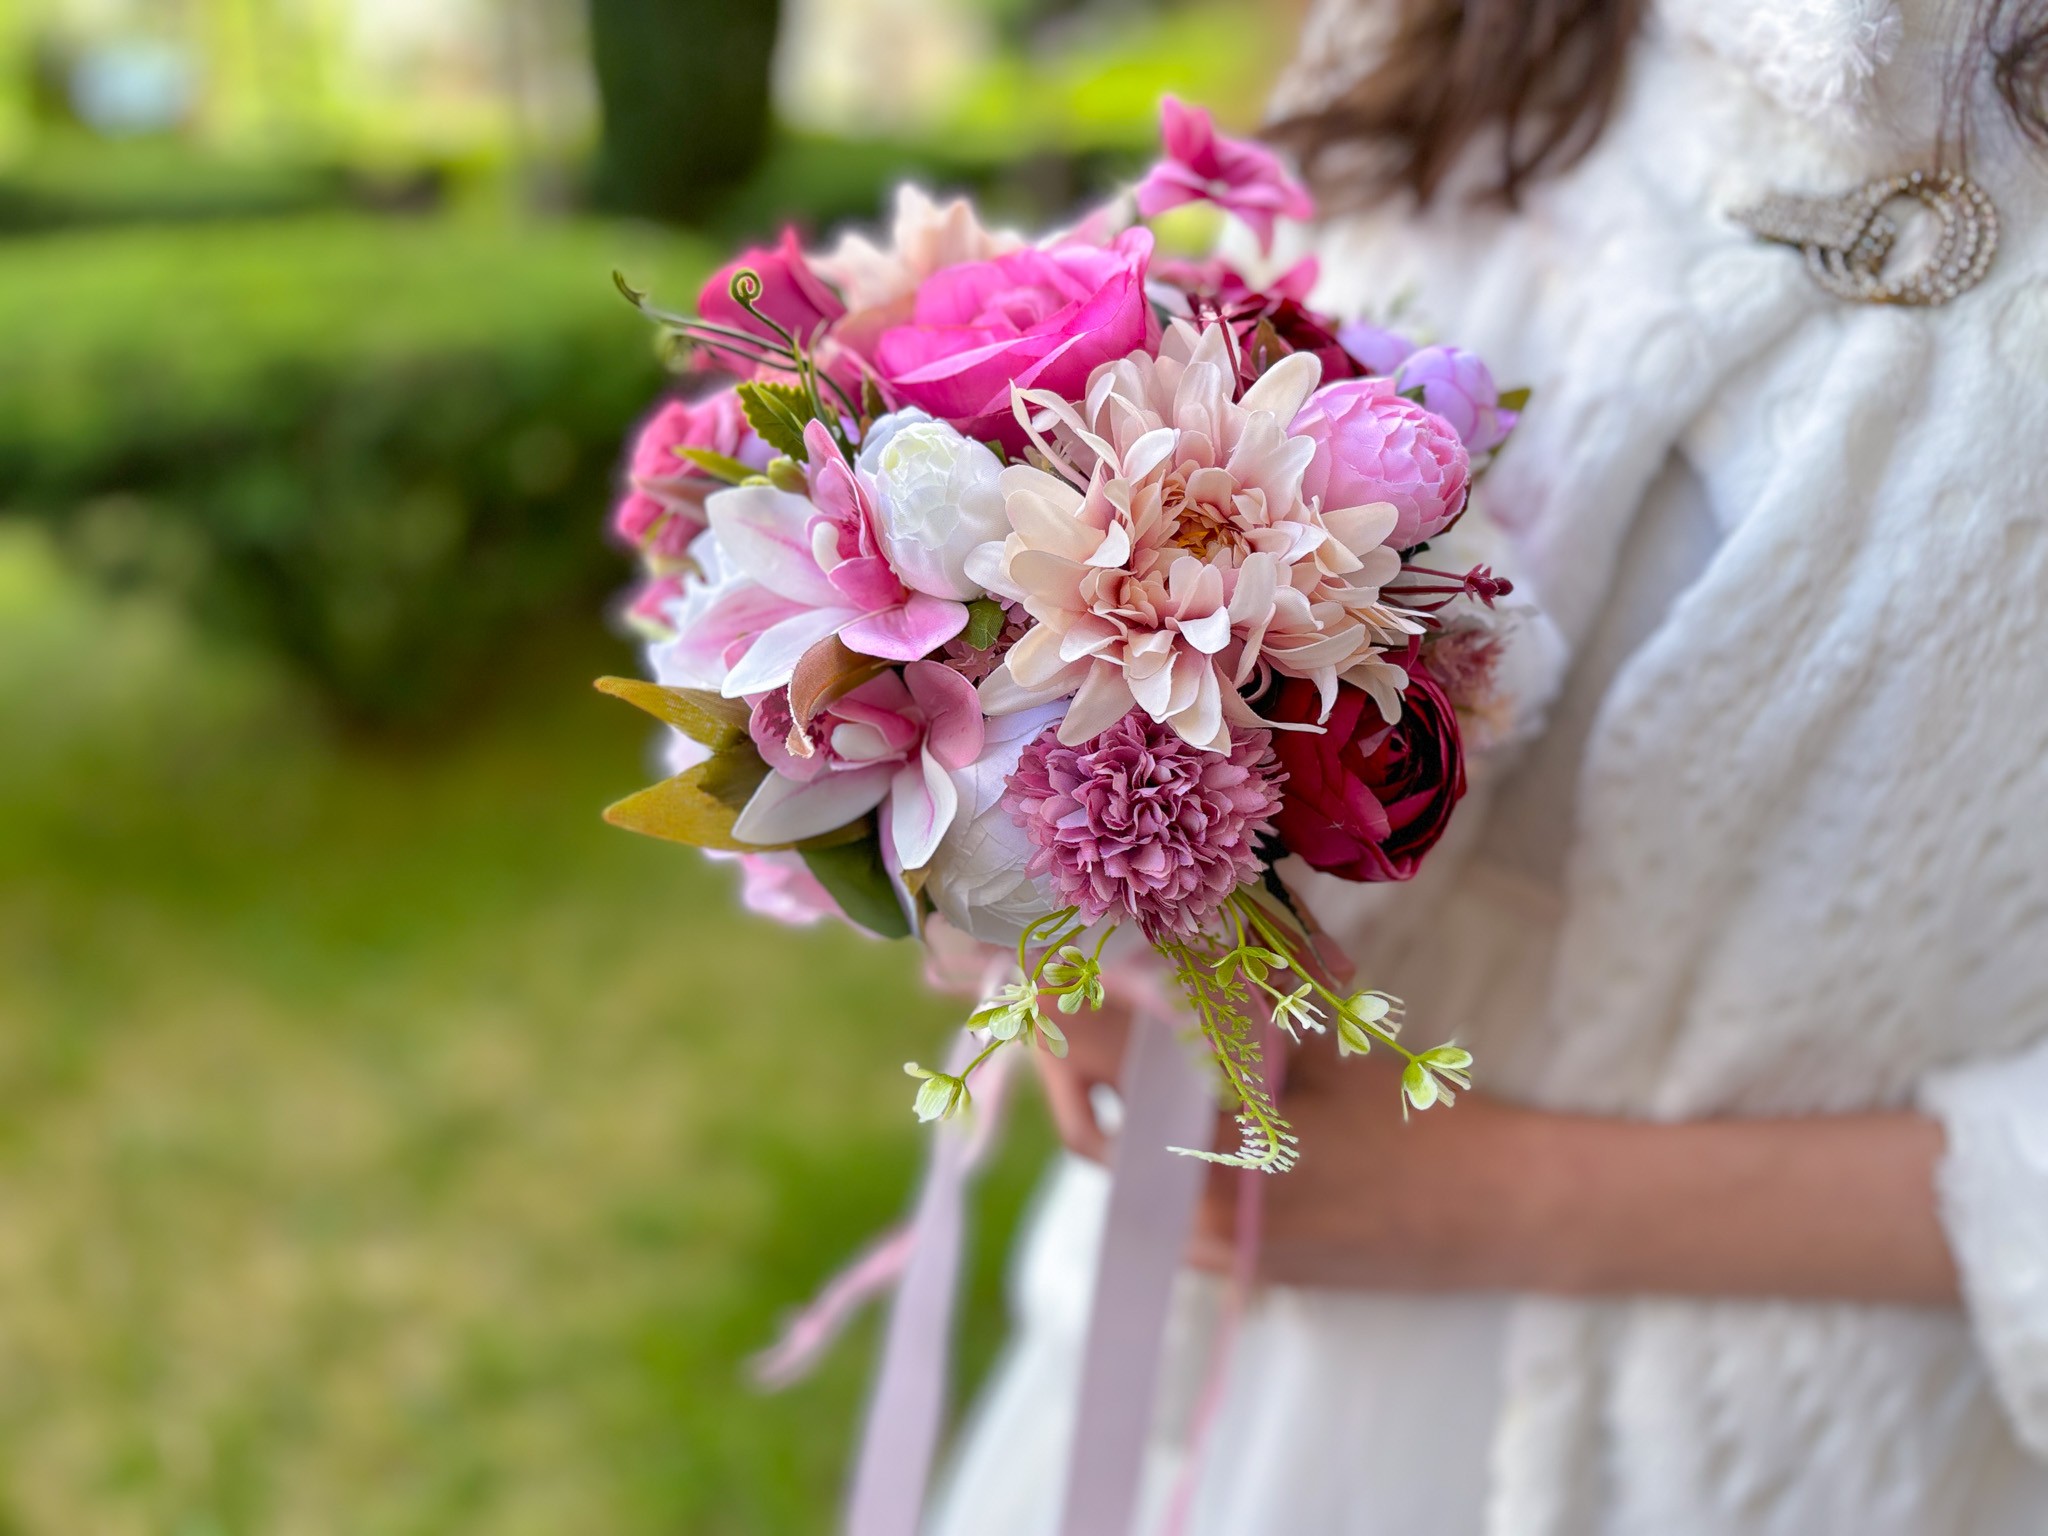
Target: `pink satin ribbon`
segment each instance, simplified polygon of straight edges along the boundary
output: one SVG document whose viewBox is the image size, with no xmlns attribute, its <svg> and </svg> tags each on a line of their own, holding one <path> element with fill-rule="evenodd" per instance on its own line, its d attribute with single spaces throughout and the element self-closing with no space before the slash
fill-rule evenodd
<svg viewBox="0 0 2048 1536">
<path fill-rule="evenodd" d="M 1212 1081 L 1173 1022 L 1151 1009 L 1136 1015 L 1121 1072 L 1125 1112 L 1112 1157 L 1112 1183 L 1083 1358 L 1082 1376 L 1061 1521 L 1060 1536 L 1130 1536 L 1138 1501 L 1173 1282 L 1183 1260 L 1208 1164 L 1172 1151 L 1173 1146 L 1207 1148 L 1214 1134 Z"/>
<path fill-rule="evenodd" d="M 1099 1255 L 1060 1529 L 1061 1536 L 1129 1536 L 1135 1516 L 1174 1280 L 1180 1269 L 1209 1164 L 1170 1149 L 1211 1145 L 1214 1110 L 1212 1078 L 1168 1010 L 1155 978 L 1130 976 L 1125 994 L 1138 1004 L 1120 1074 L 1124 1113 L 1111 1161 L 1112 1186 Z M 844 1525 L 847 1536 L 917 1536 L 939 1437 L 964 1228 L 964 1191 L 1000 1126 L 1011 1052 L 993 1056 L 976 1081 L 977 1112 L 969 1123 L 940 1124 L 915 1213 L 908 1223 L 876 1241 L 793 1321 L 778 1344 L 753 1362 L 757 1382 L 778 1387 L 804 1374 L 861 1303 L 896 1282 L 878 1378 L 870 1399 Z M 1198 1421 L 1197 1446 L 1174 1502 L 1185 1506 L 1256 1255 L 1260 1175 L 1249 1175 L 1238 1206 L 1236 1279 Z M 975 1045 L 963 1036 L 946 1068 L 959 1072 Z"/>
</svg>

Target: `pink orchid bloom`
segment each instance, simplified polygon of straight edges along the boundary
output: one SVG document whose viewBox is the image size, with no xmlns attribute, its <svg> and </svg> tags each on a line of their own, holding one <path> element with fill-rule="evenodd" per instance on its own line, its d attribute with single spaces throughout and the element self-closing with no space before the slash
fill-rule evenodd
<svg viewBox="0 0 2048 1536">
<path fill-rule="evenodd" d="M 800 757 L 790 750 L 792 719 L 786 689 L 765 695 L 755 706 L 751 734 L 771 771 L 733 825 L 734 837 L 745 842 L 784 843 L 835 831 L 887 802 L 885 859 L 898 872 L 920 869 L 929 861 L 959 809 L 959 796 L 951 772 L 969 767 L 982 753 L 985 725 L 974 687 L 956 672 L 937 662 L 914 661 L 901 670 L 884 672 L 824 708 L 810 723 L 811 755 Z"/>
<path fill-rule="evenodd" d="M 1311 219 L 1316 209 L 1309 192 L 1288 174 L 1277 156 L 1258 144 L 1218 135 L 1209 113 L 1168 96 L 1162 100 L 1162 132 L 1166 154 L 1148 172 L 1135 191 L 1139 213 L 1148 218 L 1191 201 L 1211 201 L 1241 219 L 1255 233 L 1262 253 L 1271 249 L 1276 218 Z"/>
<path fill-rule="evenodd" d="M 806 428 L 808 497 L 758 484 L 717 492 L 706 505 L 711 527 L 728 561 L 757 587 L 786 603 L 788 612 L 757 634 L 722 682 L 727 698 L 766 692 L 787 684 L 799 658 L 812 646 L 833 634 L 856 653 L 890 661 L 917 661 L 960 633 L 968 621 L 967 605 L 906 588 L 882 553 L 871 489 L 843 457 L 822 424 L 813 420 Z"/>
</svg>

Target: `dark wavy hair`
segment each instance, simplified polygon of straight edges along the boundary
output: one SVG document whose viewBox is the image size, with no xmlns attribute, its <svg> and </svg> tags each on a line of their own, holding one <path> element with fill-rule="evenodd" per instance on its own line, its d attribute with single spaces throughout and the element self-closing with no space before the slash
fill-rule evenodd
<svg viewBox="0 0 2048 1536">
<path fill-rule="evenodd" d="M 1404 189 L 1429 202 L 1474 146 L 1484 145 L 1495 163 L 1478 190 L 1512 201 L 1528 183 L 1578 160 L 1599 136 L 1612 109 L 1646 0 L 1386 0 L 1398 9 L 1394 34 L 1379 64 L 1333 101 L 1273 124 L 1268 136 L 1296 151 L 1317 191 L 1333 203 L 1356 202 Z M 1975 0 L 1968 29 L 1970 44 L 1946 91 L 1939 159 L 1960 167 L 1970 153 L 1970 103 L 1986 76 L 2021 133 L 2048 149 L 2048 0 Z"/>
</svg>

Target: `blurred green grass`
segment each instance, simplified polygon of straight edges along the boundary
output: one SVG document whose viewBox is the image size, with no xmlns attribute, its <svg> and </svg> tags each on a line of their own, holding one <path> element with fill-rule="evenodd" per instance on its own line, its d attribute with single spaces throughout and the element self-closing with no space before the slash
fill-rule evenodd
<svg viewBox="0 0 2048 1536">
<path fill-rule="evenodd" d="M 905 1207 L 921 1150 L 899 1062 L 934 1050 L 959 1013 L 917 985 L 915 952 L 834 930 L 783 931 L 740 913 L 721 869 L 599 824 L 597 809 L 650 773 L 641 718 L 588 690 L 588 677 L 632 662 L 591 625 L 525 635 L 458 726 L 431 747 L 350 736 L 310 703 L 277 662 L 197 633 L 166 599 L 85 588 L 33 527 L 0 527 L 0 1049 L 0 1533 L 252 1533 L 811 1533 L 828 1528 L 874 1337 L 863 1328 L 813 1382 L 771 1399 L 739 1386 L 739 1363 L 839 1260 Z M 982 1193 L 964 1370 L 986 1363 L 1000 1328 L 999 1257 L 1048 1138 L 1028 1111 Z"/>
</svg>

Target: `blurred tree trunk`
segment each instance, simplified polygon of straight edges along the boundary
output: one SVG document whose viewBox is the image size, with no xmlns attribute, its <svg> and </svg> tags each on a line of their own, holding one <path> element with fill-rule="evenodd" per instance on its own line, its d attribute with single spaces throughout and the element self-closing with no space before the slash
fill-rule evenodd
<svg viewBox="0 0 2048 1536">
<path fill-rule="evenodd" d="M 599 204 L 614 211 L 679 221 L 700 213 L 714 195 L 744 178 L 759 163 L 770 127 L 770 71 L 780 12 L 780 0 L 590 0 L 590 37 L 601 104 L 602 138 L 596 188 Z"/>
</svg>

